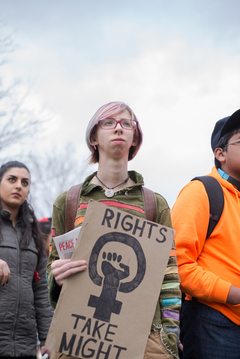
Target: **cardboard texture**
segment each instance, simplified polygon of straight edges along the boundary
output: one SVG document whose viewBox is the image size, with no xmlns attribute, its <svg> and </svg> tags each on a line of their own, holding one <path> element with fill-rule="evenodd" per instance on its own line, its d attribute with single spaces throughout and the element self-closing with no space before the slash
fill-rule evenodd
<svg viewBox="0 0 240 359">
<path fill-rule="evenodd" d="M 82 358 L 107 359 L 142 359 L 145 349 L 168 260 L 175 231 L 171 229 L 94 201 L 90 201 L 82 227 L 71 260 L 85 259 L 88 264 L 87 270 L 73 275 L 65 280 L 49 331 L 46 343 L 46 347 L 55 351 Z"/>
</svg>

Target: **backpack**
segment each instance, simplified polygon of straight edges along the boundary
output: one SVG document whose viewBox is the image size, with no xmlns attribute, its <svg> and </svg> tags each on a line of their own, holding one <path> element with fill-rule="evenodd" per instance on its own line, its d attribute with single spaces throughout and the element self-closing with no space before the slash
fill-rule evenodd
<svg viewBox="0 0 240 359">
<path fill-rule="evenodd" d="M 214 177 L 208 176 L 199 176 L 201 177 L 196 177 L 191 180 L 191 181 L 198 180 L 202 182 L 204 184 L 207 195 L 208 195 L 210 211 L 209 222 L 206 238 L 206 239 L 210 237 L 210 236 L 217 224 L 220 219 L 224 206 L 224 197 L 222 189 L 220 184 Z M 185 293 L 182 292 L 182 304 L 185 300 Z"/>
<path fill-rule="evenodd" d="M 192 179 L 192 181 L 197 180 L 201 181 L 204 184 L 206 192 L 208 196 L 210 209 L 210 213 L 208 229 L 206 237 L 206 240 L 210 236 L 217 224 L 220 218 L 223 211 L 224 205 L 224 197 L 221 185 L 220 184 L 214 177 L 208 176 L 203 176 L 199 177 L 196 177 Z"/>
<path fill-rule="evenodd" d="M 65 215 L 66 221 L 65 219 L 66 232 L 70 231 L 70 230 L 74 229 L 74 225 L 78 204 L 79 197 L 82 186 L 82 183 L 81 183 L 71 187 L 68 192 L 66 202 L 66 211 Z M 156 202 L 156 200 L 154 192 L 147 188 L 143 186 L 142 185 L 142 190 L 144 202 L 146 217 L 149 220 L 155 222 L 157 213 Z"/>
</svg>

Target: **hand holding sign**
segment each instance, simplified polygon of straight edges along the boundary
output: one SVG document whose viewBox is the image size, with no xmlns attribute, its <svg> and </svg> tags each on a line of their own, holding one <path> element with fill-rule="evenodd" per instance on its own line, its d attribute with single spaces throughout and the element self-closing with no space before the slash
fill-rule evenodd
<svg viewBox="0 0 240 359">
<path fill-rule="evenodd" d="M 71 261 L 71 259 L 58 259 L 60 260 L 55 260 L 51 265 L 53 275 L 58 285 L 61 286 L 63 285 L 64 279 L 75 273 L 85 270 L 87 268 L 87 264 L 85 260 Z"/>
</svg>

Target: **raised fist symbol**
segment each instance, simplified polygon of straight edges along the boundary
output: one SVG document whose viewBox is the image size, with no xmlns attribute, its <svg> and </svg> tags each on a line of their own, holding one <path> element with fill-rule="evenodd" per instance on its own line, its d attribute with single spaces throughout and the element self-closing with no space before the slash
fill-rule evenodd
<svg viewBox="0 0 240 359">
<path fill-rule="evenodd" d="M 99 297 L 92 295 L 90 295 L 88 306 L 96 308 L 94 315 L 94 318 L 109 322 L 112 313 L 119 314 L 123 303 L 117 300 L 116 301 L 117 291 L 120 291 L 126 293 L 133 291 L 141 282 L 145 274 L 146 268 L 146 262 L 144 253 L 139 243 L 135 238 L 125 234 L 125 233 L 114 232 L 112 233 L 108 233 L 100 237 L 97 241 L 91 253 L 89 264 L 89 276 L 95 284 L 101 286 L 103 281 L 102 291 Z M 104 276 L 104 280 L 97 272 L 97 263 L 100 252 L 104 245 L 110 242 L 116 242 L 125 244 L 133 249 L 136 255 L 137 265 L 137 271 L 136 275 L 131 282 L 123 283 L 119 283 L 125 278 L 129 277 L 129 267 L 122 262 L 122 256 L 115 253 L 107 252 L 109 253 L 103 252 L 102 257 L 101 269 Z"/>
</svg>

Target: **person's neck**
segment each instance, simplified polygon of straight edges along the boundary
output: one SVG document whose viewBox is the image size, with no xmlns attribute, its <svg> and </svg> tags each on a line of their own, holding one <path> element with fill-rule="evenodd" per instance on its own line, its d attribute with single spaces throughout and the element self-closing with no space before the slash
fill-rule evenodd
<svg viewBox="0 0 240 359">
<path fill-rule="evenodd" d="M 104 163 L 99 162 L 99 166 L 97 171 L 97 175 L 100 180 L 108 187 L 111 188 L 125 181 L 128 175 L 128 168 L 127 164 L 129 164 L 125 161 L 120 160 L 118 161 L 109 161 L 109 163 L 104 162 Z"/>
</svg>

